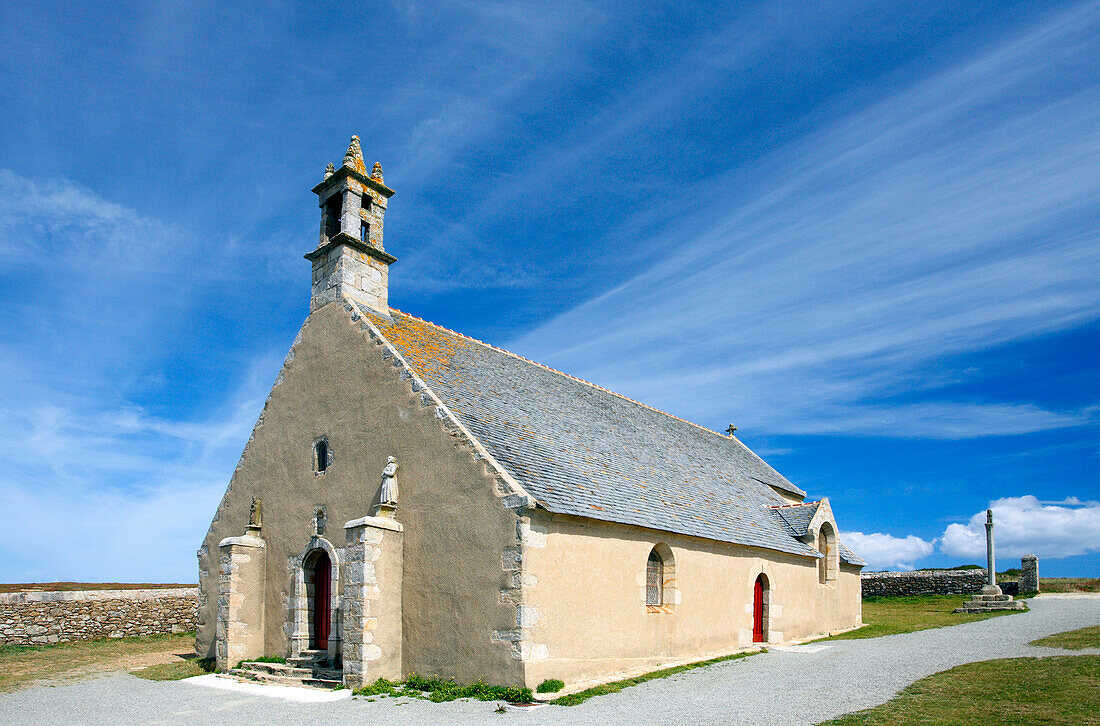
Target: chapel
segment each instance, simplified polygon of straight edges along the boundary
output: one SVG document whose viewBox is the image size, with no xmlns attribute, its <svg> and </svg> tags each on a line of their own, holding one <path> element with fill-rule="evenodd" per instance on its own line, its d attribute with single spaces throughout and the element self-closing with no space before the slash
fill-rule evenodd
<svg viewBox="0 0 1100 726">
<path fill-rule="evenodd" d="M 368 172 L 355 136 L 339 168 L 330 163 L 313 191 L 320 201 L 320 241 L 305 257 L 313 265 L 310 310 L 282 366 L 198 553 L 200 589 L 196 651 L 223 671 L 260 656 L 282 656 L 296 673 L 352 686 L 414 673 L 533 688 L 547 678 L 574 684 L 850 629 L 861 623 L 860 559 L 841 543 L 829 499 L 813 500 L 729 433 L 721 434 L 391 307 L 388 298 L 389 267 L 397 260 L 383 245 L 383 219 L 392 193 L 377 162 Z"/>
</svg>

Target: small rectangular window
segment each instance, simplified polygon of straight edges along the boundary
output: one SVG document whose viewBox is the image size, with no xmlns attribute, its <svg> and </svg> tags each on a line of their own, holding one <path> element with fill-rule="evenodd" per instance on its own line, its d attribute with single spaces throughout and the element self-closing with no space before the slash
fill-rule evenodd
<svg viewBox="0 0 1100 726">
<path fill-rule="evenodd" d="M 369 228 L 368 224 L 364 221 L 361 222 L 360 237 L 361 241 L 365 242 L 369 242 Z"/>
</svg>

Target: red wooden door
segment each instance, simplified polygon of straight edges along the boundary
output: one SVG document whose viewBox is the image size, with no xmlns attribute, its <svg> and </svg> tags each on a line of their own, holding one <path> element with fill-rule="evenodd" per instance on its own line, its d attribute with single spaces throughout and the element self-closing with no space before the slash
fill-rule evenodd
<svg viewBox="0 0 1100 726">
<path fill-rule="evenodd" d="M 331 563 L 326 553 L 322 552 L 318 557 L 313 570 L 314 595 L 313 602 L 313 627 L 311 648 L 318 650 L 327 650 L 330 630 L 331 571 Z"/>
<path fill-rule="evenodd" d="M 764 586 L 762 577 L 758 577 L 754 586 L 753 623 L 753 642 L 764 642 Z"/>
</svg>

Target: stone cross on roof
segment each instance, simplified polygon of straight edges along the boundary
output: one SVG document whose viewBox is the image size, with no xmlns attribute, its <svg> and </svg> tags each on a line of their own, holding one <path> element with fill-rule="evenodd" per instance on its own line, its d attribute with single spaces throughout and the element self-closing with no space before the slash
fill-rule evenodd
<svg viewBox="0 0 1100 726">
<path fill-rule="evenodd" d="M 731 423 L 726 430 L 727 436 L 732 437 L 737 429 L 738 428 Z"/>
</svg>

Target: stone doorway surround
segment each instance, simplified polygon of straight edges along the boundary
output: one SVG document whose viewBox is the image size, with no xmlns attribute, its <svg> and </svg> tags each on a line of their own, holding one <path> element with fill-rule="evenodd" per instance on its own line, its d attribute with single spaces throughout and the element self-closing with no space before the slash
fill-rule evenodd
<svg viewBox="0 0 1100 726">
<path fill-rule="evenodd" d="M 340 663 L 341 647 L 340 613 L 341 609 L 339 581 L 342 562 L 342 553 L 334 547 L 332 543 L 320 535 L 313 535 L 300 554 L 290 561 L 292 588 L 288 611 L 290 638 L 290 657 L 297 658 L 310 649 L 311 637 L 310 619 L 313 611 L 311 574 L 315 555 L 320 552 L 327 554 L 331 565 L 331 574 L 329 592 L 329 632 L 327 648 L 327 661 L 332 664 Z"/>
<path fill-rule="evenodd" d="M 756 581 L 763 577 L 763 639 L 762 644 L 783 642 L 784 633 L 776 628 L 777 622 L 781 616 L 782 610 L 775 595 L 775 580 L 770 571 L 770 567 L 761 561 L 752 571 L 751 579 L 747 579 L 746 586 L 747 600 L 744 605 L 747 623 L 749 627 L 740 629 L 738 643 L 739 647 L 750 647 L 759 643 L 754 641 L 755 597 Z"/>
</svg>

